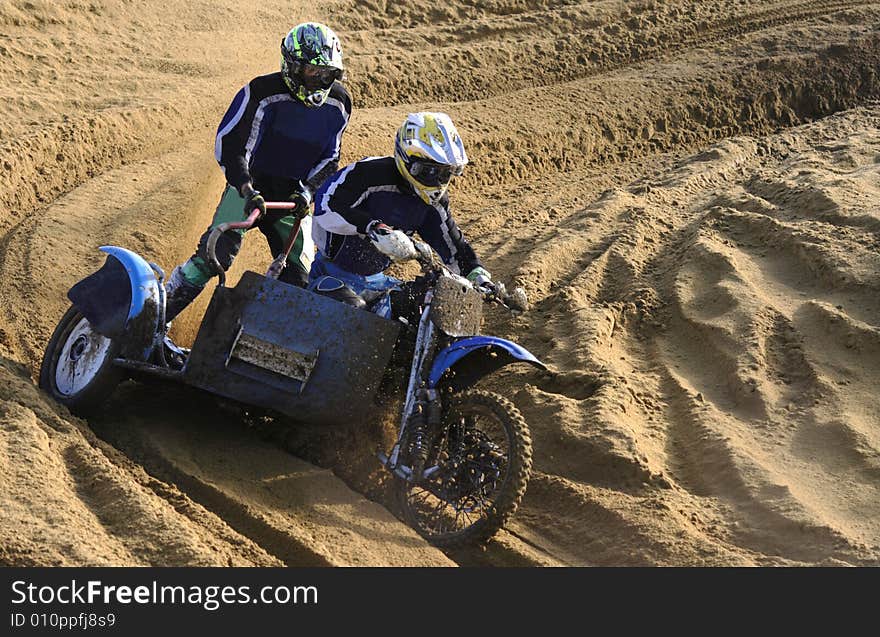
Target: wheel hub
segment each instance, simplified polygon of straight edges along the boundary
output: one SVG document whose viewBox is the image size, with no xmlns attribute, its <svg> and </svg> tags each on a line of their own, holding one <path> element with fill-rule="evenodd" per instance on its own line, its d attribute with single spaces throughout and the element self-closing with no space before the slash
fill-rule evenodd
<svg viewBox="0 0 880 637">
<path fill-rule="evenodd" d="M 80 335 L 71 346 L 70 354 L 69 358 L 71 362 L 76 362 L 81 358 L 88 345 L 88 338 L 84 335 Z"/>
<path fill-rule="evenodd" d="M 60 354 L 55 371 L 55 385 L 59 393 L 65 396 L 71 397 L 85 390 L 101 372 L 107 358 L 111 353 L 111 340 L 95 332 L 87 320 L 83 317 L 70 332 Z"/>
</svg>

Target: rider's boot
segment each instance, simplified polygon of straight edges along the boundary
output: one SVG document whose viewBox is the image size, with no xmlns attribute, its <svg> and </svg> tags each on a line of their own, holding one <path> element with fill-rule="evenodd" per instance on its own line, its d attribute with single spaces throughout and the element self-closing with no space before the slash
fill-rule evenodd
<svg viewBox="0 0 880 637">
<path fill-rule="evenodd" d="M 170 325 L 171 321 L 197 297 L 204 287 L 196 285 L 187 280 L 183 272 L 182 266 L 177 266 L 165 283 L 166 301 L 166 311 L 165 315 L 166 325 L 166 332 Z M 183 368 L 186 360 L 186 352 L 175 345 L 166 334 L 164 341 L 164 358 L 170 367 L 178 370 Z"/>
<path fill-rule="evenodd" d="M 178 315 L 200 294 L 204 287 L 191 283 L 185 276 L 183 270 L 183 266 L 177 266 L 172 272 L 165 285 L 166 297 L 166 303 L 165 320 L 168 324 Z"/>
</svg>

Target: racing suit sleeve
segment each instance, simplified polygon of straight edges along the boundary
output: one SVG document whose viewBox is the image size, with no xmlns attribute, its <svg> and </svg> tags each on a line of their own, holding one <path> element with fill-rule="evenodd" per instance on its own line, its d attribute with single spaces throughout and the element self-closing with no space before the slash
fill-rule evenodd
<svg viewBox="0 0 880 637">
<path fill-rule="evenodd" d="M 321 157 L 309 173 L 305 183 L 313 195 L 328 177 L 337 171 L 341 149 L 341 141 L 351 115 L 352 108 L 351 99 L 346 89 L 337 82 L 332 88 L 326 104 L 323 108 L 338 108 L 341 116 L 340 123 L 335 136 L 328 143 Z"/>
<path fill-rule="evenodd" d="M 418 232 L 423 239 L 434 249 L 448 267 L 456 274 L 465 275 L 477 267 L 483 267 L 470 244 L 465 238 L 449 212 L 449 201 L 448 196 L 444 196 L 442 200 L 432 207 L 432 211 L 428 214 Z"/>
<path fill-rule="evenodd" d="M 251 180 L 248 165 L 247 143 L 250 136 L 254 118 L 258 104 L 252 98 L 251 87 L 250 83 L 238 91 L 226 112 L 219 125 L 215 141 L 215 158 L 222 169 L 228 183 L 240 191 L 242 185 Z"/>
<path fill-rule="evenodd" d="M 334 176 L 316 202 L 313 222 L 325 231 L 341 235 L 365 235 L 367 226 L 373 219 L 371 215 L 358 207 L 368 192 L 370 166 L 368 162 L 361 161 L 351 164 Z"/>
</svg>

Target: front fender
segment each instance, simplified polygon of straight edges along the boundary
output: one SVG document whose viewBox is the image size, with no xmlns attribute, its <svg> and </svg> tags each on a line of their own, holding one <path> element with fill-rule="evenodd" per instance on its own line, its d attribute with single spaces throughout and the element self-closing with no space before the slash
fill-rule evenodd
<svg viewBox="0 0 880 637">
<path fill-rule="evenodd" d="M 437 354 L 431 369 L 428 384 L 430 388 L 435 388 L 444 377 L 451 388 L 456 391 L 472 385 L 480 378 L 509 364 L 517 362 L 525 362 L 541 369 L 546 369 L 545 365 L 530 352 L 517 344 L 502 338 L 482 335 L 459 339 Z"/>
<path fill-rule="evenodd" d="M 152 268 L 146 261 L 132 251 L 114 246 L 103 246 L 99 249 L 109 255 L 101 269 L 80 281 L 69 290 L 68 297 L 99 334 L 117 341 L 123 346 L 124 355 L 147 359 L 151 351 L 159 324 L 160 294 L 159 284 Z"/>
</svg>

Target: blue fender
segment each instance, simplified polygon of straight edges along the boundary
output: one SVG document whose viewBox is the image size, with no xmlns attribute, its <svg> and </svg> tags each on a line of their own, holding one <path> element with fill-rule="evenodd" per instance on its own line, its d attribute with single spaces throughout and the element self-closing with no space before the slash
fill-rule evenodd
<svg viewBox="0 0 880 637">
<path fill-rule="evenodd" d="M 459 339 L 440 352 L 435 358 L 429 377 L 428 386 L 434 389 L 448 371 L 447 381 L 454 390 L 460 390 L 475 383 L 480 378 L 506 365 L 517 362 L 525 362 L 541 369 L 546 369 L 545 365 L 530 352 L 517 344 L 502 338 L 482 335 Z"/>
<path fill-rule="evenodd" d="M 147 261 L 135 253 L 124 248 L 113 246 L 101 246 L 100 250 L 118 259 L 124 267 L 128 275 L 132 293 L 129 311 L 127 317 L 129 321 L 134 320 L 143 314 L 149 305 L 158 307 L 160 295 L 158 282 L 154 271 Z M 158 314 L 156 318 L 158 324 Z"/>
<path fill-rule="evenodd" d="M 154 270 L 145 260 L 132 251 L 114 246 L 103 246 L 99 249 L 109 255 L 102 268 L 74 285 L 68 293 L 69 299 L 89 321 L 97 332 L 122 344 L 125 355 L 146 359 L 152 350 L 159 325 L 161 294 Z"/>
</svg>

